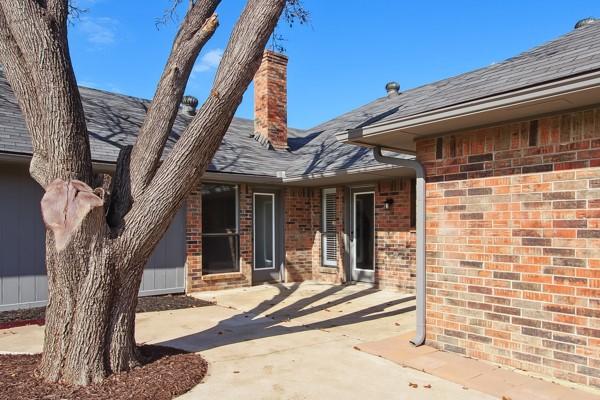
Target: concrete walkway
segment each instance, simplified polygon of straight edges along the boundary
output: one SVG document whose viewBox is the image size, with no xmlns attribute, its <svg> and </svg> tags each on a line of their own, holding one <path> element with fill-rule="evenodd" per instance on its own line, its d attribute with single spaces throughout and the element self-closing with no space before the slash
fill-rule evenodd
<svg viewBox="0 0 600 400">
<path fill-rule="evenodd" d="M 217 302 L 214 306 L 191 309 L 139 314 L 137 318 L 137 337 L 140 342 L 163 344 L 201 353 L 209 363 L 209 374 L 202 383 L 179 399 L 371 399 L 498 399 L 433 375 L 400 366 L 394 362 L 355 350 L 360 344 L 400 335 L 414 329 L 414 297 L 391 292 L 375 290 L 359 285 L 345 287 L 306 283 L 301 285 L 271 285 L 202 294 L 198 297 Z M 40 352 L 43 328 L 35 326 L 0 331 L 0 352 Z"/>
<path fill-rule="evenodd" d="M 373 342 L 360 344 L 356 347 L 362 351 L 379 356 L 404 366 L 426 372 L 469 388 L 478 390 L 494 396 L 499 399 L 507 398 L 513 400 L 569 400 L 573 399 L 582 400 L 600 400 L 599 391 L 583 391 L 589 388 L 574 385 L 566 386 L 560 385 L 551 381 L 528 376 L 523 372 L 512 369 L 504 368 L 457 354 L 438 350 L 426 345 L 415 347 L 410 344 L 411 335 L 403 335 Z"/>
</svg>

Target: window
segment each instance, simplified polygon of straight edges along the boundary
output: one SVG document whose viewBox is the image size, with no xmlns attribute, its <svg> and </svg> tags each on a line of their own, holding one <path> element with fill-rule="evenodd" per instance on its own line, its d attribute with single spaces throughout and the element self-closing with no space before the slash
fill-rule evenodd
<svg viewBox="0 0 600 400">
<path fill-rule="evenodd" d="M 222 184 L 202 184 L 202 268 L 203 274 L 211 274 L 233 272 L 239 271 L 239 247 L 237 186 Z"/>
<path fill-rule="evenodd" d="M 338 238 L 337 239 L 336 221 L 337 207 L 336 198 L 336 188 L 331 189 L 324 189 L 322 195 L 322 213 L 323 217 L 322 236 L 322 251 L 323 265 L 330 266 L 337 266 Z"/>
</svg>

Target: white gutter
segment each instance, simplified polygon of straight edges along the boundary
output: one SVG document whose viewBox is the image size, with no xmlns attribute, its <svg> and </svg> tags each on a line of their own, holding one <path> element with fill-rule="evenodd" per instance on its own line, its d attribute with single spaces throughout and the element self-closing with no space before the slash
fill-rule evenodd
<svg viewBox="0 0 600 400">
<path fill-rule="evenodd" d="M 328 172 L 308 174 L 286 177 L 282 178 L 284 183 L 288 183 L 306 181 L 318 179 L 323 178 L 332 178 L 342 176 L 352 175 L 364 173 L 375 173 L 392 169 L 395 168 L 388 165 L 381 165 L 379 166 L 367 167 L 350 169 L 344 170 L 339 170 Z"/>
<path fill-rule="evenodd" d="M 590 73 L 584 74 L 497 95 L 454 105 L 413 115 L 373 124 L 362 128 L 349 130 L 336 135 L 337 140 L 351 142 L 355 137 L 364 139 L 371 136 L 392 131 L 399 131 L 411 129 L 486 112 L 495 111 L 518 106 L 526 106 L 533 103 L 551 101 L 557 97 L 600 88 L 600 69 Z"/>
</svg>

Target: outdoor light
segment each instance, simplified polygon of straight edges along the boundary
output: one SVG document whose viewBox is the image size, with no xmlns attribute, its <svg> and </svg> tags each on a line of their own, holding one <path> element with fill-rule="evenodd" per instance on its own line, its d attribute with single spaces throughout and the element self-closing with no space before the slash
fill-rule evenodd
<svg viewBox="0 0 600 400">
<path fill-rule="evenodd" d="M 384 201 L 384 206 L 386 210 L 389 209 L 393 205 L 394 201 L 392 198 L 389 198 Z"/>
</svg>

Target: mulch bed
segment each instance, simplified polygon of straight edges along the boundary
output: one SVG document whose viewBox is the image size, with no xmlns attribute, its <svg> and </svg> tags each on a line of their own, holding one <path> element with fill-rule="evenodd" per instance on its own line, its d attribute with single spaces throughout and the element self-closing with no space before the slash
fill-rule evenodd
<svg viewBox="0 0 600 400">
<path fill-rule="evenodd" d="M 158 311 L 164 311 L 189 308 L 201 307 L 211 305 L 212 303 L 192 297 L 184 295 L 164 295 L 158 296 L 139 297 L 136 312 L 140 313 Z M 16 310 L 0 312 L 0 329 L 6 329 L 20 326 L 37 324 L 38 325 L 43 325 L 45 316 L 45 307 L 38 307 L 36 308 Z"/>
<path fill-rule="evenodd" d="M 19 399 L 69 400 L 74 399 L 107 400 L 129 399 L 142 400 L 169 400 L 186 392 L 201 382 L 207 371 L 207 363 L 201 356 L 162 346 L 151 346 L 147 345 L 140 348 L 142 354 L 147 360 L 145 364 L 128 372 L 112 375 L 101 383 L 80 387 L 46 383 L 36 375 L 36 368 L 42 355 L 0 355 L 0 399 L 14 400 Z"/>
<path fill-rule="evenodd" d="M 205 306 L 213 305 L 213 303 L 185 295 L 164 295 L 162 296 L 151 296 L 138 298 L 138 304 L 136 310 L 137 313 L 174 310 L 178 309 L 202 307 Z"/>
</svg>

